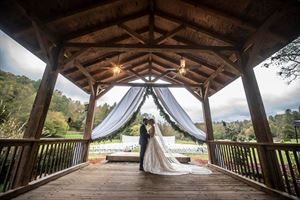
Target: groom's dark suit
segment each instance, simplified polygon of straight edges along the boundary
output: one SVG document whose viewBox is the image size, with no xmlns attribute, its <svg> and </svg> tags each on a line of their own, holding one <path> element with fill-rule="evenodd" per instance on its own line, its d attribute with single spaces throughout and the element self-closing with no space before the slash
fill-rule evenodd
<svg viewBox="0 0 300 200">
<path fill-rule="evenodd" d="M 143 164 L 144 156 L 148 142 L 149 134 L 148 135 L 147 130 L 145 124 L 142 124 L 140 127 L 140 134 L 139 143 L 141 147 L 140 150 L 140 169 L 143 169 Z"/>
</svg>

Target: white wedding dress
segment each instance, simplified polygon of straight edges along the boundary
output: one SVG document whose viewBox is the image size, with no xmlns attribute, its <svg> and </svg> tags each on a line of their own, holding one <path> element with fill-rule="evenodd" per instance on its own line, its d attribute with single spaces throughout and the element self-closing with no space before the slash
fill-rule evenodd
<svg viewBox="0 0 300 200">
<path fill-rule="evenodd" d="M 207 168 L 194 165 L 182 164 L 173 156 L 171 151 L 167 147 L 164 142 L 159 128 L 155 123 L 155 127 L 151 127 L 149 131 L 154 131 L 154 137 L 150 137 L 146 150 L 144 157 L 143 167 L 145 172 L 162 175 L 176 175 L 191 174 L 189 173 L 196 174 L 211 174 L 212 172 Z"/>
</svg>

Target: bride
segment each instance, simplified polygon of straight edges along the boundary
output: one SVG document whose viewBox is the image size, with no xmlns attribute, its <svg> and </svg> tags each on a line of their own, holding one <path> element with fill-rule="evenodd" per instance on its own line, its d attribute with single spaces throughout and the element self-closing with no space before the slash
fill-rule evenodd
<svg viewBox="0 0 300 200">
<path fill-rule="evenodd" d="M 149 172 L 154 174 L 165 175 L 179 175 L 192 173 L 195 174 L 211 174 L 211 171 L 208 169 L 203 167 L 192 165 L 181 164 L 172 154 L 168 148 L 163 141 L 163 137 L 158 126 L 153 119 L 149 119 L 148 122 L 150 128 L 148 132 L 150 136 L 144 157 L 143 168 L 145 172 Z"/>
</svg>

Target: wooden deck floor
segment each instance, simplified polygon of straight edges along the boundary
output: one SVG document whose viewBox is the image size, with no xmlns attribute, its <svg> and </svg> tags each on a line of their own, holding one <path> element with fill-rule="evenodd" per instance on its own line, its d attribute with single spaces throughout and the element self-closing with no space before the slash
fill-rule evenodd
<svg viewBox="0 0 300 200">
<path fill-rule="evenodd" d="M 53 199 L 57 200 L 78 199 L 106 199 L 111 200 L 120 199 L 124 200 L 135 199 L 141 199 L 145 200 L 152 199 L 171 199 L 173 200 L 180 199 L 245 199 L 249 200 L 254 199 L 258 200 L 261 199 L 271 200 L 276 198 L 249 186 L 229 176 L 217 171 L 213 170 L 213 174 L 209 175 L 193 175 L 171 176 L 159 176 L 138 171 L 138 163 L 108 163 L 100 165 L 101 164 L 90 165 L 77 171 L 67 175 L 20 196 L 14 199 L 40 199 L 49 200 Z"/>
</svg>

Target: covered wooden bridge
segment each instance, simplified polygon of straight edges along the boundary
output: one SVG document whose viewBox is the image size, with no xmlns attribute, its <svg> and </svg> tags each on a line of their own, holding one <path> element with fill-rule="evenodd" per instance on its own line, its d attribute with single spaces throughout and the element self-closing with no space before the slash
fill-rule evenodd
<svg viewBox="0 0 300 200">
<path fill-rule="evenodd" d="M 295 144 L 274 144 L 260 93 L 253 70 L 255 66 L 296 38 L 300 36 L 300 6 L 298 0 L 232 0 L 228 1 L 212 0 L 196 1 L 188 0 L 45 0 L 1 0 L 0 5 L 0 29 L 48 64 L 47 65 L 31 113 L 23 139 L 0 139 L 0 156 L 1 198 L 10 198 L 73 171 L 86 165 L 93 121 L 96 100 L 116 85 L 166 87 L 184 87 L 202 102 L 209 150 L 210 167 L 214 169 L 214 174 L 204 177 L 190 175 L 182 178 L 162 177 L 140 174 L 129 166 L 114 164 L 104 165 L 97 168 L 89 166 L 24 194 L 21 198 L 46 198 L 59 199 L 68 197 L 81 198 L 102 198 L 110 196 L 108 192 L 115 198 L 121 197 L 125 199 L 146 197 L 164 199 L 177 197 L 181 198 L 231 199 L 243 197 L 250 199 L 270 199 L 269 194 L 282 198 L 287 197 L 293 198 L 300 197 L 300 177 L 299 172 L 300 146 Z M 84 138 L 79 140 L 59 139 L 40 139 L 58 73 L 64 76 L 90 95 Z M 209 102 L 209 97 L 241 76 L 246 95 L 256 137 L 258 143 L 221 142 L 214 141 Z M 161 183 L 161 188 L 156 187 L 159 182 L 175 184 L 166 189 Z M 144 84 L 128 83 L 137 79 L 143 79 Z M 172 84 L 155 84 L 159 78 Z M 83 196 L 83 188 L 89 192 L 90 196 Z M 136 191 L 128 188 L 126 184 L 137 187 Z M 269 193 L 265 193 L 248 186 L 242 182 Z M 79 184 L 75 181 L 76 177 L 80 177 Z M 60 183 L 63 189 L 56 189 Z M 121 178 L 114 177 L 117 173 Z M 207 184 L 201 185 L 205 180 Z"/>
</svg>

